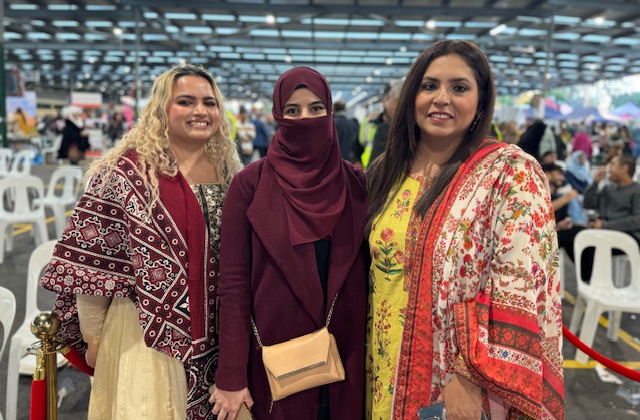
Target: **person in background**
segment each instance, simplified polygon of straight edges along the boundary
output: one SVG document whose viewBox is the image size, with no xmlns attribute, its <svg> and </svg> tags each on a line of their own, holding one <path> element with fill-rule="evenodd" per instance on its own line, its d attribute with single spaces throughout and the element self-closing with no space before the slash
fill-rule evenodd
<svg viewBox="0 0 640 420">
<path fill-rule="evenodd" d="M 107 129 L 107 136 L 110 140 L 112 146 L 116 144 L 120 140 L 124 134 L 126 130 L 126 123 L 122 114 L 123 113 L 115 112 L 112 116 L 108 124 Z"/>
<path fill-rule="evenodd" d="M 67 344 L 84 352 L 87 363 L 95 368 L 88 413 L 89 419 L 210 419 L 209 388 L 214 382 L 218 348 L 217 316 L 220 228 L 222 206 L 231 177 L 243 167 L 229 138 L 221 94 L 210 72 L 199 66 L 182 64 L 170 68 L 154 80 L 149 101 L 142 110 L 137 124 L 101 159 L 96 161 L 88 171 L 88 185 L 54 251 L 53 256 L 41 280 L 41 285 L 58 293 L 54 310 L 62 319 L 61 334 Z"/>
<path fill-rule="evenodd" d="M 350 161 L 351 147 L 354 141 L 357 141 L 357 137 L 359 132 L 359 124 L 354 120 L 347 117 L 346 105 L 344 101 L 338 100 L 333 105 L 333 116 L 334 122 L 338 136 L 342 158 Z"/>
<path fill-rule="evenodd" d="M 609 166 L 609 177 L 610 183 L 600 188 L 599 185 L 606 175 L 607 167 L 601 168 L 594 177 L 594 182 L 585 190 L 583 205 L 585 209 L 596 210 L 597 218 L 588 222 L 588 227 L 596 229 L 607 229 L 620 231 L 628 233 L 640 244 L 640 184 L 633 181 L 636 167 L 634 159 L 630 156 L 615 156 Z M 584 252 L 582 259 L 587 265 L 582 265 L 582 277 L 583 281 L 589 281 L 591 276 L 594 251 L 594 248 L 587 248 Z"/>
<path fill-rule="evenodd" d="M 248 165 L 252 161 L 254 149 L 253 142 L 256 136 L 256 128 L 249 116 L 248 112 L 245 107 L 241 106 L 237 117 L 236 128 L 236 140 L 238 144 L 238 150 L 244 165 Z"/>
<path fill-rule="evenodd" d="M 365 170 L 366 170 L 369 164 L 376 132 L 378 128 L 387 118 L 384 110 L 382 111 L 375 111 L 366 116 L 360 125 L 357 141 L 353 141 L 351 150 L 350 159 L 355 165 Z M 389 87 L 385 88 L 385 93 Z"/>
<path fill-rule="evenodd" d="M 70 106 L 62 109 L 62 114 L 65 119 L 65 126 L 62 133 L 63 138 L 58 153 L 58 159 L 68 159 L 72 165 L 77 165 L 84 157 L 84 152 L 90 148 L 88 137 L 88 133 L 85 129 L 85 126 L 82 109 L 74 106 Z"/>
<path fill-rule="evenodd" d="M 367 362 L 366 407 L 368 419 L 415 419 L 418 409 L 443 400 L 449 419 L 479 419 L 483 412 L 492 419 L 521 418 L 564 419 L 561 303 L 556 269 L 557 241 L 547 181 L 537 161 L 518 147 L 488 138 L 495 102 L 495 89 L 489 61 L 477 46 L 467 41 L 449 40 L 437 42 L 419 55 L 407 73 L 389 135 L 387 150 L 368 170 L 370 210 L 368 228 L 371 253 L 367 339 Z"/>
<path fill-rule="evenodd" d="M 540 161 L 545 154 L 549 152 L 556 153 L 556 142 L 553 133 L 546 123 L 540 119 L 535 119 L 526 129 L 522 134 L 518 143 L 518 145 L 526 152 L 533 156 Z"/>
<path fill-rule="evenodd" d="M 372 150 L 369 162 L 372 162 L 385 151 L 389 133 L 390 126 L 396 113 L 401 89 L 403 82 L 401 79 L 391 80 L 388 92 L 383 96 L 382 103 L 386 117 L 382 123 L 377 128 L 373 142 Z"/>
<path fill-rule="evenodd" d="M 591 174 L 590 165 L 586 153 L 582 150 L 575 150 L 571 155 L 567 164 L 567 167 L 564 174 L 567 182 L 576 190 L 583 195 L 587 187 L 593 183 L 593 177 Z"/>
<path fill-rule="evenodd" d="M 285 72 L 274 86 L 272 113 L 279 126 L 265 158 L 251 164 L 233 179 L 223 211 L 220 297 L 220 353 L 215 390 L 210 400 L 218 420 L 233 420 L 242 402 L 246 403 L 257 420 L 345 420 L 362 419 L 363 399 L 367 258 L 364 230 L 367 208 L 364 172 L 342 158 L 331 111 L 332 105 L 329 84 L 322 75 L 310 68 L 298 67 Z M 324 326 L 333 306 L 329 330 L 335 337 L 345 372 L 346 380 L 300 392 L 273 403 L 256 335 L 259 334 L 262 344 L 271 345 L 310 333 Z M 251 317 L 255 322 L 258 333 L 252 333 Z"/>
<path fill-rule="evenodd" d="M 266 156 L 267 151 L 269 144 L 271 138 L 268 133 L 265 124 L 262 120 L 263 118 L 262 114 L 257 114 L 255 118 L 251 120 L 255 127 L 256 134 L 253 143 L 254 149 L 258 150 L 261 158 Z"/>
<path fill-rule="evenodd" d="M 593 156 L 593 147 L 592 143 L 591 138 L 587 133 L 585 128 L 581 125 L 576 132 L 573 138 L 572 147 L 572 153 L 580 150 L 584 152 L 589 161 Z"/>
<path fill-rule="evenodd" d="M 640 155 L 640 121 L 638 121 L 633 129 L 631 133 L 632 135 L 632 148 L 631 153 L 634 159 L 638 159 Z"/>
<path fill-rule="evenodd" d="M 564 248 L 571 260 L 574 261 L 574 241 L 576 234 L 586 227 L 584 224 L 574 224 L 574 220 L 570 215 L 569 211 L 570 203 L 578 198 L 579 192 L 572 188 L 562 193 L 558 191 L 565 183 L 565 176 L 561 167 L 554 163 L 546 163 L 541 166 L 548 178 L 550 187 L 553 211 L 555 215 L 558 244 L 558 248 Z"/>
</svg>

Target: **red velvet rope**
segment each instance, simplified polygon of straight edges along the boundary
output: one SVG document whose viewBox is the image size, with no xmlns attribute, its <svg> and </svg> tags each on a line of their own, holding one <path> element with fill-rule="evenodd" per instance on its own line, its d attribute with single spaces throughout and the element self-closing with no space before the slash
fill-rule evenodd
<svg viewBox="0 0 640 420">
<path fill-rule="evenodd" d="M 592 358 L 611 370 L 635 381 L 640 382 L 640 372 L 628 368 L 600 354 L 589 347 L 581 341 L 563 325 L 563 335 L 577 348 Z"/>
<path fill-rule="evenodd" d="M 94 376 L 94 369 L 87 364 L 85 357 L 81 354 L 75 349 L 71 347 L 67 347 L 61 351 L 66 359 L 82 372 L 90 376 Z"/>
<path fill-rule="evenodd" d="M 46 399 L 47 401 L 46 390 L 46 379 L 38 380 L 33 379 L 31 387 L 30 414 L 30 420 L 46 420 L 47 406 Z"/>
</svg>

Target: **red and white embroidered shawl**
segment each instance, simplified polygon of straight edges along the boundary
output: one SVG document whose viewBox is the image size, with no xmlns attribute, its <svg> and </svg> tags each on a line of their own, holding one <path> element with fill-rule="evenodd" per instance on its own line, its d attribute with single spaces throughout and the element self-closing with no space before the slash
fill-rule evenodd
<svg viewBox="0 0 640 420">
<path fill-rule="evenodd" d="M 43 286 L 58 293 L 55 308 L 62 320 L 62 335 L 69 344 L 84 350 L 78 322 L 75 295 L 80 294 L 115 297 L 128 297 L 137 305 L 140 315 L 139 320 L 145 342 L 149 347 L 184 362 L 188 382 L 187 419 L 204 419 L 209 415 L 208 388 L 214 381 L 218 347 L 215 317 L 218 281 L 218 263 L 211 248 L 209 236 L 201 208 L 186 180 L 179 174 L 175 177 L 159 177 L 160 199 L 148 219 L 149 191 L 136 163 L 136 154 L 131 152 L 121 158 L 109 179 L 104 179 L 104 174 L 95 174 L 79 203 L 54 251 L 53 257 L 41 280 Z M 103 186 L 104 194 L 96 194 L 98 186 Z"/>
<path fill-rule="evenodd" d="M 553 214 L 546 182 L 538 163 L 516 146 L 493 144 L 484 147 L 462 165 L 451 184 L 425 217 L 420 228 L 412 270 L 405 323 L 398 364 L 392 419 L 413 418 L 419 408 L 435 401 L 457 371 L 486 390 L 485 411 L 494 413 L 491 407 L 500 406 L 504 411 L 494 417 L 550 419 L 564 419 L 562 357 L 561 304 L 558 278 L 555 273 L 557 246 Z"/>
</svg>

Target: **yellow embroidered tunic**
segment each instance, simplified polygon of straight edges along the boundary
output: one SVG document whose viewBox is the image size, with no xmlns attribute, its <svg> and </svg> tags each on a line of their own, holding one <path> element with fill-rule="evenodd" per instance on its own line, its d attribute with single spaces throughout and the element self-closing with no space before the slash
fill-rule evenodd
<svg viewBox="0 0 640 420">
<path fill-rule="evenodd" d="M 366 375 L 366 410 L 368 419 L 390 419 L 393 398 L 397 360 L 404 323 L 404 313 L 408 296 L 408 286 L 405 282 L 405 262 L 411 257 L 406 253 L 414 247 L 410 245 L 416 239 L 412 232 L 417 232 L 412 226 L 416 223 L 410 223 L 415 200 L 423 190 L 424 178 L 410 174 L 405 180 L 394 198 L 380 216 L 375 220 L 369 238 L 369 243 L 372 260 L 369 277 L 369 296 L 367 334 Z"/>
</svg>

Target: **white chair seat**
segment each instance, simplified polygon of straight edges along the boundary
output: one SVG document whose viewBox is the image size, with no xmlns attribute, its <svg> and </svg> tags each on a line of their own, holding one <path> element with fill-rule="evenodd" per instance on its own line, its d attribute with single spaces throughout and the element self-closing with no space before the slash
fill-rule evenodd
<svg viewBox="0 0 640 420">
<path fill-rule="evenodd" d="M 610 311 L 611 315 L 609 320 L 610 326 L 607 335 L 609 339 L 616 339 L 620 320 L 621 312 L 640 313 L 640 250 L 635 239 L 628 234 L 618 231 L 599 229 L 585 229 L 577 234 L 574 241 L 575 262 L 577 287 L 577 293 L 576 302 L 569 328 L 571 332 L 576 333 L 580 325 L 580 338 L 582 342 L 591 347 L 593 343 L 601 314 L 606 311 Z M 614 249 L 620 250 L 626 254 L 630 267 L 630 281 L 626 282 L 618 278 L 619 274 L 614 272 L 614 257 L 612 253 Z M 591 247 L 595 248 L 592 273 L 589 283 L 582 280 L 581 269 L 581 263 L 583 251 Z M 585 363 L 589 360 L 586 354 L 577 349 L 575 359 L 581 363 Z M 616 283 L 624 286 L 616 288 Z"/>
</svg>

